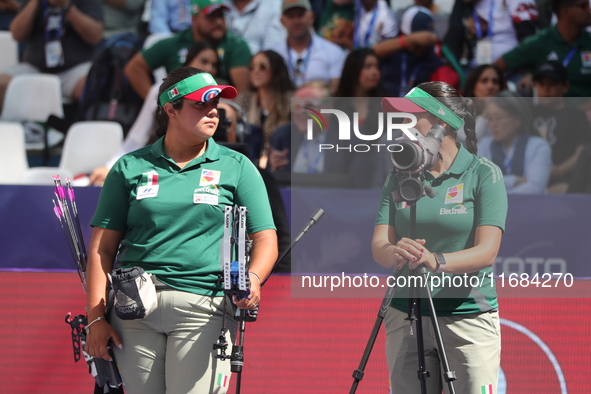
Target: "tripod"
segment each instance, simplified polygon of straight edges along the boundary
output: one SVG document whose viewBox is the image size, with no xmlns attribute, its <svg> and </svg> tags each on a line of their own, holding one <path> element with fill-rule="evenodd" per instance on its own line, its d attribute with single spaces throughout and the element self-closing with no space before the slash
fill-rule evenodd
<svg viewBox="0 0 591 394">
<path fill-rule="evenodd" d="M 412 322 L 416 323 L 416 333 L 419 369 L 417 375 L 421 385 L 421 394 L 427 394 L 426 380 L 429 376 L 429 371 L 426 370 L 424 350 L 423 331 L 420 294 L 415 294 L 421 290 L 411 286 L 409 290 L 409 307 L 407 320 L 409 320 L 412 328 Z M 353 373 L 354 380 L 349 393 L 354 394 L 356 391 L 359 383 L 364 377 L 364 371 L 374 345 L 382 323 L 393 297 L 396 293 L 396 288 L 393 286 L 389 286 L 383 299 L 375 322 L 358 368 Z M 429 287 L 425 286 L 428 304 L 437 344 L 444 372 L 444 378 L 448 385 L 450 394 L 455 394 L 453 380 L 457 379 L 454 371 L 450 371 L 450 369 L 441 334 L 431 293 Z M 416 203 L 410 204 L 410 225 L 409 238 L 415 239 L 416 235 Z M 421 266 L 409 272 L 414 275 L 420 275 L 426 284 L 427 272 L 424 266 Z M 400 274 L 396 266 L 393 273 L 395 277 Z"/>
</svg>

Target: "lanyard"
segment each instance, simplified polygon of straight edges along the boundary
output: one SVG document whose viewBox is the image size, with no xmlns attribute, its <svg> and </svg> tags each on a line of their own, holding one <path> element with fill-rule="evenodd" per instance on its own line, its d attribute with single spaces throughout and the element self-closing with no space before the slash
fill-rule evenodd
<svg viewBox="0 0 591 394">
<path fill-rule="evenodd" d="M 364 41 L 360 42 L 361 29 L 361 25 L 360 21 L 361 17 L 361 1 L 357 0 L 355 6 L 356 10 L 355 23 L 355 27 L 353 43 L 353 48 L 363 48 L 368 46 L 370 38 L 374 29 L 377 18 L 378 10 L 378 4 L 377 2 L 373 11 L 370 23 L 365 34 Z"/>
<path fill-rule="evenodd" d="M 577 45 L 571 49 L 565 58 L 562 63 L 563 67 L 565 67 L 566 68 L 576 53 L 578 49 L 578 45 Z"/>
<path fill-rule="evenodd" d="M 50 18 L 55 18 L 59 17 L 55 14 L 50 15 L 47 0 L 42 0 L 43 7 L 44 19 L 46 24 L 45 29 L 45 41 L 48 42 L 50 41 L 50 32 L 54 30 L 56 31 L 56 39 L 60 40 L 62 36 L 63 14 L 59 16 L 60 23 L 56 25 L 56 29 L 49 30 L 50 24 Z"/>
<path fill-rule="evenodd" d="M 289 72 L 292 77 L 294 84 L 298 87 L 304 82 L 311 54 L 311 51 L 313 38 L 312 36 L 308 45 L 306 56 L 303 62 L 303 66 L 299 66 L 299 71 L 297 77 L 295 74 L 296 68 L 298 68 L 296 64 L 295 68 L 292 61 L 291 50 L 288 43 L 286 42 L 287 49 L 288 63 Z M 298 62 L 302 59 L 300 58 Z"/>
<path fill-rule="evenodd" d="M 423 62 L 418 62 L 413 69 L 409 78 L 406 78 L 407 72 L 407 63 L 408 59 L 406 51 L 403 51 L 401 55 L 402 56 L 401 67 L 401 76 L 400 85 L 403 89 L 415 84 L 414 83 L 416 80 L 418 74 L 423 66 Z"/>
<path fill-rule="evenodd" d="M 494 0 L 490 0 L 489 16 L 488 25 L 487 37 L 492 37 L 493 33 L 493 24 L 494 18 L 493 20 L 494 8 Z M 477 37 L 479 41 L 483 37 L 482 28 L 480 23 L 480 19 L 476 11 L 473 11 L 473 18 L 475 26 Z"/>
</svg>

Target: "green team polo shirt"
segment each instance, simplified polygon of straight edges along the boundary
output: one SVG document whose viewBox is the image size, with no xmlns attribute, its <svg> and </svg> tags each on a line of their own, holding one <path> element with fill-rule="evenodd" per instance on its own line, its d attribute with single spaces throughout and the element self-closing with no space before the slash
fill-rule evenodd
<svg viewBox="0 0 591 394">
<path fill-rule="evenodd" d="M 551 26 L 532 36 L 528 37 L 517 47 L 502 56 L 507 68 L 511 70 L 526 68 L 532 71 L 536 69 L 542 64 L 549 60 L 565 61 L 574 48 L 572 56 L 566 67 L 569 76 L 570 88 L 565 96 L 578 97 L 591 97 L 591 33 L 583 31 L 577 41 L 571 44 L 567 43 L 560 34 L 556 26 Z"/>
<path fill-rule="evenodd" d="M 475 231 L 477 226 L 488 225 L 496 226 L 504 230 L 508 204 L 501 170 L 488 159 L 475 156 L 460 145 L 458 154 L 448 171 L 435 178 L 427 170 L 425 184 L 432 186 L 436 193 L 435 198 L 423 197 L 417 202 L 416 239 L 426 239 L 425 247 L 431 252 L 450 253 L 469 248 L 474 245 Z M 434 304 L 438 315 L 447 316 L 454 314 L 475 313 L 498 309 L 496 290 L 490 276 L 494 270 L 490 267 L 467 275 L 479 277 L 483 286 L 471 287 L 446 286 L 433 289 Z M 395 228 L 397 238 L 409 237 L 410 207 L 404 203 L 394 203 L 391 192 L 398 182 L 391 171 L 384 185 L 376 223 L 390 225 Z M 404 287 L 392 301 L 392 306 L 406 312 L 408 307 L 408 289 Z M 424 315 L 428 315 L 427 301 L 422 301 L 421 306 Z M 408 275 L 408 268 L 406 264 L 400 275 Z M 445 274 L 453 279 L 454 275 Z"/>
<path fill-rule="evenodd" d="M 208 139 L 206 152 L 181 169 L 165 153 L 163 147 L 164 137 L 155 143 L 126 155 L 119 159 L 108 174 L 101 192 L 97 209 L 91 225 L 124 233 L 117 258 L 121 267 L 139 266 L 173 288 L 202 295 L 222 295 L 221 284 L 216 283 L 221 272 L 220 249 L 223 235 L 224 207 L 238 205 L 247 207 L 247 233 L 253 233 L 268 229 L 275 229 L 265 186 L 259 172 L 246 156 L 218 145 L 212 139 Z"/>
<path fill-rule="evenodd" d="M 175 69 L 183 66 L 189 49 L 195 42 L 193 38 L 192 28 L 179 32 L 169 38 L 159 41 L 149 48 L 142 51 L 142 55 L 149 66 L 153 70 L 164 65 L 167 73 Z M 247 43 L 239 36 L 227 30 L 224 40 L 214 46 L 220 59 L 220 64 L 219 77 L 231 81 L 229 75 L 229 70 L 235 67 L 248 67 L 251 59 L 251 54 Z"/>
</svg>

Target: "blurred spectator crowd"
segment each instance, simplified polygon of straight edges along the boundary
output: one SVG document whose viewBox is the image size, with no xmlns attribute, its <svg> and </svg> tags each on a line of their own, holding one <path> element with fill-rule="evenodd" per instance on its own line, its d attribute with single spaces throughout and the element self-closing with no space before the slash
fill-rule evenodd
<svg viewBox="0 0 591 394">
<path fill-rule="evenodd" d="M 380 188 L 391 167 L 389 153 L 322 150 L 318 146 L 338 145 L 333 116 L 310 116 L 333 107 L 356 115 L 357 127 L 367 135 L 378 130 L 381 97 L 403 96 L 422 82 L 444 81 L 475 101 L 477 111 L 476 126 L 479 156 L 487 157 L 502 169 L 508 193 L 536 194 L 551 193 L 591 193 L 591 13 L 589 0 L 457 0 L 453 3 L 425 0 L 194 0 L 0 0 L 0 44 L 5 60 L 0 59 L 0 134 L 6 121 L 22 123 L 28 164 L 57 165 L 68 141 L 69 130 L 80 121 L 109 121 L 121 124 L 121 143 L 99 164 L 81 174 L 88 184 L 101 185 L 112 164 L 122 155 L 153 141 L 154 113 L 160 80 L 176 67 L 193 66 L 212 74 L 219 84 L 232 84 L 240 92 L 236 100 L 220 102 L 220 125 L 215 138 L 244 152 L 257 166 L 272 173 L 281 185 L 296 180 L 301 185 Z M 33 98 L 44 99 L 45 91 L 38 84 L 16 88 L 18 82 L 37 75 L 53 77 L 59 89 L 58 110 L 45 115 Z M 30 94 L 32 98 L 16 98 L 14 90 Z M 465 136 L 458 130 L 458 143 L 464 143 Z"/>
</svg>

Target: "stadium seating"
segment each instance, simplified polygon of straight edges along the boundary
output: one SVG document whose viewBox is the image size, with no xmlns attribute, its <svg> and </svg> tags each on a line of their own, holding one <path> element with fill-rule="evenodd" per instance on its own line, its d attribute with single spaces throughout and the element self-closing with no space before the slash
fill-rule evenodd
<svg viewBox="0 0 591 394">
<path fill-rule="evenodd" d="M 25 146 L 25 132 L 23 126 L 17 122 L 0 122 L 0 141 L 3 141 L 0 145 L 0 184 L 19 184 L 24 174 L 28 168 Z"/>
<path fill-rule="evenodd" d="M 87 121 L 74 123 L 69 129 L 65 140 L 60 162 L 58 167 L 35 167 L 28 170 L 25 179 L 26 183 L 47 184 L 52 182 L 51 173 L 72 177 L 78 175 L 91 173 L 94 169 L 103 165 L 119 150 L 123 141 L 123 131 L 120 123 L 105 121 Z"/>
</svg>

